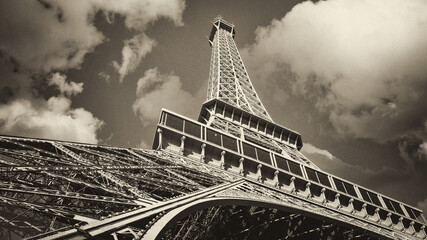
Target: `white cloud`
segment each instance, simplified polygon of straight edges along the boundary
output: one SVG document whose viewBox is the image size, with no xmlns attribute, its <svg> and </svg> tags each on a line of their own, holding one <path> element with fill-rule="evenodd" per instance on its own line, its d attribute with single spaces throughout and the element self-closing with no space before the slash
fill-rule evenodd
<svg viewBox="0 0 427 240">
<path fill-rule="evenodd" d="M 129 28 L 137 31 L 137 35 L 143 34 L 143 32 L 149 24 L 161 18 L 171 19 L 177 25 L 182 25 L 182 13 L 185 7 L 185 0 L 124 0 L 120 1 L 98 0 L 90 0 L 82 2 L 53 0 L 45 0 L 43 1 L 26 1 L 22 2 L 12 1 L 0 1 L 0 48 L 6 52 L 26 68 L 33 70 L 39 70 L 47 72 L 54 70 L 62 70 L 79 67 L 85 55 L 90 52 L 105 39 L 102 33 L 97 30 L 93 23 L 96 12 L 103 11 L 107 16 L 122 15 L 125 19 L 125 25 Z M 141 51 L 137 48 L 130 50 Z"/>
<path fill-rule="evenodd" d="M 145 29 L 149 23 L 157 20 L 162 17 L 170 19 L 178 26 L 183 25 L 182 20 L 182 14 L 185 8 L 185 0 L 129 0 L 119 1 L 93 0 L 96 6 L 101 9 L 110 13 L 116 13 L 125 16 L 125 25 L 129 28 L 141 31 Z"/>
<path fill-rule="evenodd" d="M 328 151 L 323 149 L 320 149 L 316 147 L 309 143 L 304 143 L 304 145 L 301 151 L 304 154 L 319 154 L 325 156 L 329 159 L 331 160 L 335 157 Z"/>
<path fill-rule="evenodd" d="M 38 96 L 35 90 L 25 83 L 29 83 L 28 76 L 20 74 L 10 74 L 4 65 L 0 67 L 3 70 L 0 75 L 4 77 L 10 77 L 17 82 L 22 84 L 17 89 L 13 88 L 13 95 L 0 104 L 0 132 L 3 134 L 21 136 L 86 142 L 91 143 L 98 143 L 98 138 L 97 133 L 104 123 L 88 111 L 82 108 L 72 108 L 70 96 L 83 92 L 83 84 L 65 80 L 67 76 L 56 73 L 52 74 L 46 81 L 50 85 L 56 87 L 60 92 L 58 96 L 53 96 L 47 99 Z"/>
<path fill-rule="evenodd" d="M 129 72 L 133 72 L 139 65 L 143 57 L 147 55 L 157 43 L 153 40 L 149 38 L 144 34 L 136 35 L 129 40 L 125 40 L 125 45 L 122 50 L 122 63 L 121 65 L 115 61 L 113 63 L 114 67 L 118 72 L 120 76 L 119 80 L 122 82 L 124 78 Z"/>
<path fill-rule="evenodd" d="M 161 17 L 167 18 L 173 21 L 178 26 L 183 25 L 182 18 L 182 14 L 185 8 L 185 4 L 184 0 L 148 0 L 142 1 L 138 0 L 118 1 L 106 1 L 98 0 L 98 7 L 111 14 L 111 12 L 120 14 L 125 16 L 125 24 L 128 28 L 136 30 L 138 33 L 130 39 L 125 41 L 122 51 L 122 63 L 120 64 L 114 60 L 113 64 L 120 77 L 119 79 L 121 83 L 125 76 L 129 73 L 134 71 L 139 65 L 143 57 L 145 57 L 157 43 L 142 32 L 147 28 L 148 24 L 157 20 Z M 112 18 L 107 14 L 107 20 L 111 21 Z"/>
<path fill-rule="evenodd" d="M 110 83 L 110 78 L 112 77 L 108 74 L 104 72 L 99 72 L 98 75 L 101 79 L 103 79 L 108 83 Z"/>
<path fill-rule="evenodd" d="M 4 134 L 44 138 L 92 143 L 98 143 L 97 132 L 101 127 L 103 122 L 81 107 L 76 109 L 71 108 L 71 100 L 63 96 L 49 98 L 47 101 L 40 99 L 18 99 L 4 105 L 0 105 L 0 131 Z"/>
<path fill-rule="evenodd" d="M 80 67 L 86 54 L 93 51 L 95 47 L 103 42 L 105 38 L 102 33 L 98 31 L 94 24 L 94 19 L 97 13 L 101 11 L 108 17 L 107 21 L 112 22 L 116 13 L 124 17 L 126 27 L 132 30 L 135 36 L 125 42 L 123 50 L 123 63 L 117 68 L 122 78 L 129 72 L 135 70 L 142 59 L 156 43 L 144 34 L 146 27 L 160 18 L 165 18 L 172 21 L 177 25 L 182 25 L 182 13 L 185 7 L 184 0 L 126 0 L 120 1 L 102 0 L 74 1 L 48 0 L 40 1 L 0 1 L 0 92 L 6 96 L 0 96 L 0 131 L 5 134 L 59 139 L 94 143 L 98 142 L 97 132 L 104 123 L 84 108 L 72 108 L 70 97 L 83 91 L 83 83 L 66 82 L 66 76 L 55 73 L 46 79 L 42 78 L 55 71 L 61 71 Z M 58 88 L 60 92 L 59 96 L 53 96 L 46 100 L 41 97 L 43 89 L 34 89 L 35 85 L 44 87 L 44 83 Z M 108 80 L 108 75 L 101 75 Z M 34 84 L 36 78 L 38 83 Z"/>
<path fill-rule="evenodd" d="M 338 133 L 342 136 L 361 138 L 372 138 L 383 142 L 410 133 L 419 134 L 423 127 L 424 120 L 427 115 L 425 104 L 427 100 L 427 69 L 424 64 L 427 60 L 427 2 L 422 0 L 403 1 L 391 0 L 386 2 L 378 0 L 363 1 L 339 0 L 313 2 L 308 1 L 297 5 L 282 20 L 273 20 L 269 26 L 258 28 L 256 32 L 256 42 L 241 52 L 248 61 L 248 68 L 265 79 L 279 76 L 286 71 L 292 72 L 281 81 L 291 81 L 295 94 L 302 94 L 316 99 L 318 109 L 328 113 L 330 121 Z"/>
<path fill-rule="evenodd" d="M 67 82 L 66 81 L 66 76 L 59 73 L 54 73 L 48 80 L 48 84 L 51 85 L 56 85 L 58 88 L 61 94 L 65 94 L 66 96 L 70 96 L 75 95 L 82 92 L 83 90 L 83 83 Z"/>
<path fill-rule="evenodd" d="M 199 105 L 195 97 L 188 92 L 182 89 L 182 83 L 179 77 L 173 74 L 161 74 L 156 67 L 146 71 L 143 77 L 138 80 L 136 93 L 137 97 L 132 107 L 133 111 L 140 119 L 143 125 L 145 126 L 158 120 L 161 108 L 166 108 L 168 109 L 184 115 L 192 113 L 194 108 L 198 108 Z"/>
</svg>

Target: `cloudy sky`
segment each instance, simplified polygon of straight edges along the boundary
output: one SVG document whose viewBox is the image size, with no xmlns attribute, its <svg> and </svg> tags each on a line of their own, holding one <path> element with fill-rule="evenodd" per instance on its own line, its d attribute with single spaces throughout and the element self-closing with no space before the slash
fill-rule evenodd
<svg viewBox="0 0 427 240">
<path fill-rule="evenodd" d="M 47 138 L 132 147 L 150 147 L 161 107 L 195 118 L 206 95 L 210 56 L 210 49 L 206 37 L 210 31 L 212 19 L 218 15 L 235 24 L 237 33 L 235 40 L 258 94 L 275 122 L 301 133 L 305 144 L 302 151 L 322 169 L 423 209 L 427 210 L 427 2 L 423 0 L 358 0 L 328 0 L 315 3 L 298 1 L 157 0 L 19 1 L 0 0 L 0 134 Z"/>
</svg>

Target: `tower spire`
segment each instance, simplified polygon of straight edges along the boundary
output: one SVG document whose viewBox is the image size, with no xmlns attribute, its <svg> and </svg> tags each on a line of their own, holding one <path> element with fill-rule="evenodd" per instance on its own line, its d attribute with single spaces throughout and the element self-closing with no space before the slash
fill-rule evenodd
<svg viewBox="0 0 427 240">
<path fill-rule="evenodd" d="M 225 21 L 220 15 L 214 19 L 209 41 L 212 50 L 208 88 L 207 100 L 217 99 L 246 111 L 266 120 L 273 121 L 258 96 L 251 82 L 238 50 L 234 41 L 235 31 L 234 25 Z"/>
</svg>

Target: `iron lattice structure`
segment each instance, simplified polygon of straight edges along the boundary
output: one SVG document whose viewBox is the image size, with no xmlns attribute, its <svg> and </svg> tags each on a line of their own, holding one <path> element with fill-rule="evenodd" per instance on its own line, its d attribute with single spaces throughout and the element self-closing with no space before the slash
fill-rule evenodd
<svg viewBox="0 0 427 240">
<path fill-rule="evenodd" d="M 299 151 L 303 144 L 300 134 L 274 123 L 261 103 L 250 82 L 233 39 L 235 32 L 234 26 L 220 18 L 215 18 L 209 41 L 212 47 L 211 67 L 207 102 L 203 103 L 198 122 L 166 110 L 162 110 L 156 132 L 152 150 L 94 145 L 70 142 L 5 136 L 0 136 L 0 215 L 1 239 L 94 239 L 377 239 L 426 239 L 425 226 L 426 222 L 421 210 L 330 174 L 321 170 Z"/>
<path fill-rule="evenodd" d="M 272 120 L 259 98 L 251 82 L 249 77 L 234 41 L 235 31 L 234 26 L 219 17 L 214 20 L 214 27 L 213 27 L 209 38 L 209 42 L 212 47 L 211 64 L 210 69 L 208 89 L 208 100 L 214 99 L 218 99 L 270 121 Z"/>
</svg>

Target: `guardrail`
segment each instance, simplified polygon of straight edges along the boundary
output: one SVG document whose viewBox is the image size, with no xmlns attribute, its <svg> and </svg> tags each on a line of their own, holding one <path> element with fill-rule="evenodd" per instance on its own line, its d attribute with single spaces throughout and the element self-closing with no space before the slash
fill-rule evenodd
<svg viewBox="0 0 427 240">
<path fill-rule="evenodd" d="M 358 216 L 387 226 L 410 232 L 414 234 L 424 235 L 425 221 L 420 210 L 393 199 L 367 189 L 317 169 L 311 168 L 280 154 L 258 146 L 241 138 L 225 133 L 221 133 L 206 125 L 164 110 L 163 109 L 153 147 L 166 149 L 177 152 L 183 155 L 193 157 L 205 162 L 262 182 L 314 201 Z"/>
</svg>

